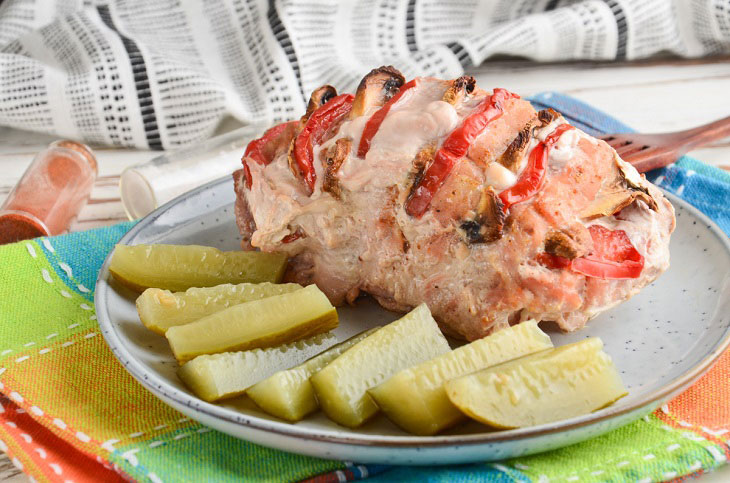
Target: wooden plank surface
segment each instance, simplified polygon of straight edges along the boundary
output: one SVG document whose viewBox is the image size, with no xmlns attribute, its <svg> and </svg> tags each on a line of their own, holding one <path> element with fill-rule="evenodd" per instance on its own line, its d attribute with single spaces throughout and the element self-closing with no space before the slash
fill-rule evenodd
<svg viewBox="0 0 730 483">
<path fill-rule="evenodd" d="M 649 132 L 664 132 L 688 128 L 730 115 L 730 57 L 699 60 L 658 60 L 636 63 L 595 63 L 547 64 L 541 65 L 520 61 L 493 62 L 472 71 L 481 87 L 487 88 L 503 86 L 524 96 L 543 91 L 561 91 L 593 105 L 617 117 L 640 131 Z M 71 230 L 80 230 L 109 224 L 126 219 L 120 202 L 118 190 L 118 176 L 125 167 L 148 160 L 159 152 L 100 148 L 95 150 L 99 163 L 99 176 L 89 201 Z M 35 154 L 55 138 L 51 136 L 14 130 L 0 127 L 0 203 L 4 200 Z M 690 154 L 708 163 L 730 170 L 730 138 Z M 3 454 L 0 458 L 0 481 L 27 481 Z M 704 476 L 702 481 L 717 482 L 730 480 L 730 469 L 725 467 L 717 472 Z"/>
</svg>

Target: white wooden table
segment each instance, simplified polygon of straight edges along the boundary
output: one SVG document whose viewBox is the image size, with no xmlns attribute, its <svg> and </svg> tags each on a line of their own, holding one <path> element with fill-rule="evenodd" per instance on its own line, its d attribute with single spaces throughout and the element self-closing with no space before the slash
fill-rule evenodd
<svg viewBox="0 0 730 483">
<path fill-rule="evenodd" d="M 494 62 L 472 71 L 480 85 L 486 88 L 503 86 L 524 96 L 547 90 L 564 92 L 608 112 L 642 132 L 664 132 L 688 128 L 730 115 L 730 57 L 705 60 L 656 60 L 634 63 L 583 63 L 538 65 L 520 61 Z M 95 150 L 99 163 L 99 176 L 89 202 L 71 229 L 75 231 L 111 224 L 126 219 L 119 197 L 118 178 L 124 167 L 146 161 L 160 152 L 99 148 Z M 36 152 L 55 139 L 54 137 L 19 131 L 0 127 L 0 204 L 18 180 Z M 730 171 L 730 139 L 726 139 L 711 146 L 689 153 L 701 160 Z M 0 481 L 28 481 L 2 454 L 0 460 Z M 703 476 L 703 481 L 710 482 L 730 481 L 730 467 L 726 466 L 717 472 Z"/>
</svg>

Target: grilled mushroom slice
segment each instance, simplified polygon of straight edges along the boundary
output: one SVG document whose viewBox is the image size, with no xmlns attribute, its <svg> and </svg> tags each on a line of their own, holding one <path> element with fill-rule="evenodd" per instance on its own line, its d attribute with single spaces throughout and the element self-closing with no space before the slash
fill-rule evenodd
<svg viewBox="0 0 730 483">
<path fill-rule="evenodd" d="M 301 117 L 288 147 L 288 162 L 291 172 L 297 177 L 299 177 L 299 173 L 294 156 L 294 148 L 296 139 L 298 135 L 303 129 L 313 112 L 333 98 L 337 96 L 337 91 L 332 85 L 323 85 L 313 91 L 310 97 L 305 114 Z"/>
<path fill-rule="evenodd" d="M 500 156 L 497 160 L 498 163 L 516 173 L 522 166 L 522 161 L 524 160 L 530 141 L 533 137 L 533 131 L 547 125 L 559 117 L 561 115 L 552 109 L 547 109 L 538 112 L 537 117 L 529 121 L 516 136 L 504 152 Z"/>
<path fill-rule="evenodd" d="M 551 108 L 550 108 L 539 111 L 537 117 L 540 122 L 540 127 L 545 126 L 549 124 L 561 116 L 561 114 Z"/>
<path fill-rule="evenodd" d="M 532 129 L 541 123 L 536 118 L 526 124 L 496 161 L 503 166 L 513 172 L 517 172 L 521 162 L 525 155 L 526 150 L 532 137 Z"/>
<path fill-rule="evenodd" d="M 477 243 L 486 243 L 495 241 L 501 239 L 506 217 L 502 204 L 495 190 L 490 186 L 482 191 L 482 195 L 477 209 L 477 213 L 474 219 L 463 221 L 460 226 L 460 230 L 466 242 L 470 244 Z"/>
<path fill-rule="evenodd" d="M 467 95 L 472 93 L 476 85 L 475 79 L 471 76 L 464 75 L 452 81 L 452 83 L 443 96 L 442 100 L 454 106 L 458 105 Z"/>
<path fill-rule="evenodd" d="M 613 215 L 622 209 L 630 205 L 640 198 L 654 211 L 658 209 L 656 201 L 641 184 L 637 173 L 629 168 L 615 153 L 614 158 L 616 166 L 615 176 L 603 184 L 595 198 L 580 214 L 581 218 L 589 220 Z"/>
<path fill-rule="evenodd" d="M 582 224 L 577 224 L 567 229 L 561 230 L 551 230 L 546 236 L 544 243 L 544 249 L 546 253 L 573 260 L 587 254 L 592 250 L 592 240 L 588 231 Z"/>
<path fill-rule="evenodd" d="M 325 159 L 324 165 L 325 169 L 323 183 L 323 190 L 330 193 L 335 199 L 341 199 L 341 188 L 337 176 L 338 171 L 350 152 L 352 145 L 352 140 L 349 138 L 342 138 L 337 140 L 335 144 L 329 148 L 324 155 Z"/>
<path fill-rule="evenodd" d="M 332 85 L 323 85 L 313 91 L 310 97 L 305 114 L 300 118 L 299 129 L 300 131 L 304 126 L 314 111 L 328 102 L 328 101 L 337 96 L 337 91 Z"/>
<path fill-rule="evenodd" d="M 406 82 L 400 71 L 391 66 L 381 66 L 381 67 L 371 70 L 361 81 L 357 89 L 352 109 L 349 115 L 350 119 L 364 115 L 371 106 L 381 106 L 397 93 L 402 85 Z"/>
</svg>

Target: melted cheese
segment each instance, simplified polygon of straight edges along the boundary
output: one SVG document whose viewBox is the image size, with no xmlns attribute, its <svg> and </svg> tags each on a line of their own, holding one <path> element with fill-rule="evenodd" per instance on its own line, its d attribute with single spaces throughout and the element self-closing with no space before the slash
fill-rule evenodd
<svg viewBox="0 0 730 483">
<path fill-rule="evenodd" d="M 498 193 L 514 185 L 517 181 L 517 177 L 513 172 L 496 162 L 492 162 L 487 165 L 484 172 L 485 179 L 484 181 L 485 185 L 493 187 Z"/>
<path fill-rule="evenodd" d="M 364 160 L 353 155 L 346 159 L 339 171 L 338 175 L 341 186 L 350 191 L 357 191 L 368 185 L 374 188 L 383 188 L 402 181 L 402 173 L 407 172 L 419 151 L 430 144 L 438 146 L 449 133 L 458 126 L 462 119 L 452 105 L 439 100 L 433 101 L 434 97 L 441 97 L 445 89 L 443 83 L 423 80 L 419 86 L 406 92 L 402 98 L 391 108 L 371 142 L 370 148 Z M 346 124 L 344 135 L 353 137 L 353 146 L 357 146 L 370 113 Z M 341 129 L 339 137 L 344 134 Z"/>
</svg>

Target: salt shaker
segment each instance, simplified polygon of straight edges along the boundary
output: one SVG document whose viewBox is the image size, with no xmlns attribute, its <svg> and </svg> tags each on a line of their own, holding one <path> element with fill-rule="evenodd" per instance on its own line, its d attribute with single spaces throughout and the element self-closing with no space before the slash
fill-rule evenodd
<svg viewBox="0 0 730 483">
<path fill-rule="evenodd" d="M 0 208 L 0 245 L 40 236 L 57 235 L 65 232 L 76 217 L 88 199 L 98 172 L 96 159 L 91 150 L 85 145 L 68 140 L 61 140 L 51 144 L 36 156 L 18 183 Z"/>
</svg>

